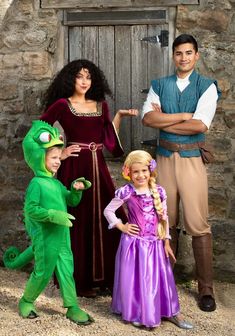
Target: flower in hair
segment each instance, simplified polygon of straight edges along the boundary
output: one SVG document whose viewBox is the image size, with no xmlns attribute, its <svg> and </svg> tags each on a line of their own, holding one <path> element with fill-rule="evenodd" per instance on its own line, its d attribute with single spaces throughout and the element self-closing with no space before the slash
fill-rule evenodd
<svg viewBox="0 0 235 336">
<path fill-rule="evenodd" d="M 151 159 L 149 166 L 150 171 L 152 172 L 156 169 L 157 165 L 156 161 L 153 159 Z"/>
<path fill-rule="evenodd" d="M 125 164 L 122 168 L 122 174 L 123 178 L 129 181 L 131 180 L 130 176 L 129 175 L 130 171 L 129 166 L 128 168 Z"/>
</svg>

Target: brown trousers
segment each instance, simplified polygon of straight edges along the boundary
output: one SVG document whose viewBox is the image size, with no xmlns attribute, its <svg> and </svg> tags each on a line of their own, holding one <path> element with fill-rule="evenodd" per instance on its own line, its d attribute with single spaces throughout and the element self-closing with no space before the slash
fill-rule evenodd
<svg viewBox="0 0 235 336">
<path fill-rule="evenodd" d="M 170 233 L 172 237 L 171 243 L 174 253 L 177 253 L 178 239 L 178 233 L 176 229 L 179 219 L 179 205 L 181 200 L 183 211 L 184 225 L 186 232 L 192 236 L 192 244 L 196 266 L 196 275 L 198 282 L 198 286 L 199 296 L 209 295 L 214 296 L 213 291 L 212 251 L 212 243 L 211 230 L 207 221 L 208 213 L 208 188 L 206 168 L 201 159 L 201 157 L 183 158 L 176 152 L 169 157 L 157 156 L 158 170 L 158 183 L 166 189 L 169 221 L 170 228 Z"/>
<path fill-rule="evenodd" d="M 207 221 L 208 215 L 208 186 L 206 169 L 200 157 L 182 158 L 176 151 L 169 157 L 159 156 L 157 157 L 158 169 L 158 183 L 165 188 L 167 196 L 167 203 L 170 228 L 177 226 L 179 219 L 179 203 L 182 202 L 184 225 L 185 229 L 187 233 L 193 236 L 201 236 L 212 232 Z"/>
</svg>

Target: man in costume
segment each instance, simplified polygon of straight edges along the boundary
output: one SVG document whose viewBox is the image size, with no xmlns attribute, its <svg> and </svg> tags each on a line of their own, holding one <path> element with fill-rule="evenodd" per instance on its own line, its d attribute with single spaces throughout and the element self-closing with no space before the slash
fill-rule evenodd
<svg viewBox="0 0 235 336">
<path fill-rule="evenodd" d="M 70 191 L 58 180 L 54 176 L 59 168 L 63 143 L 63 139 L 58 130 L 47 123 L 43 121 L 33 121 L 32 126 L 23 141 L 23 148 L 25 161 L 33 171 L 35 176 L 31 180 L 26 192 L 24 208 L 25 225 L 32 242 L 32 246 L 27 249 L 20 255 L 16 248 L 9 248 L 4 255 L 4 263 L 6 267 L 13 268 L 17 268 L 21 267 L 34 258 L 35 262 L 34 269 L 30 276 L 25 288 L 24 293 L 19 303 L 19 312 L 22 317 L 27 318 L 36 318 L 38 315 L 34 305 L 35 301 L 49 283 L 54 271 L 59 282 L 60 290 L 64 305 L 67 309 L 66 317 L 78 324 L 90 324 L 92 319 L 89 315 L 79 308 L 77 298 L 73 274 L 73 257 L 71 248 L 69 228 L 72 224 L 71 219 L 75 218 L 67 212 L 67 205 L 72 206 L 77 206 L 81 199 L 82 195 L 82 190 L 89 188 L 92 184 L 84 178 L 78 178 L 72 183 Z"/>
<path fill-rule="evenodd" d="M 215 113 L 217 101 L 220 94 L 216 81 L 202 76 L 195 71 L 195 66 L 199 57 L 197 42 L 192 35 L 182 34 L 176 38 L 173 44 L 173 59 L 176 69 L 176 74 L 152 81 L 148 95 L 143 107 L 143 125 L 160 129 L 159 145 L 157 149 L 158 175 L 158 183 L 166 189 L 168 200 L 168 211 L 173 250 L 176 254 L 178 239 L 177 225 L 179 220 L 179 205 L 181 200 L 184 219 L 185 231 L 192 236 L 192 244 L 196 266 L 196 274 L 198 282 L 199 298 L 199 308 L 204 311 L 214 311 L 216 307 L 213 290 L 212 261 L 212 241 L 211 228 L 207 221 L 208 213 L 208 186 L 206 170 L 201 157 L 200 147 L 205 147 L 205 133 L 209 128 Z"/>
</svg>

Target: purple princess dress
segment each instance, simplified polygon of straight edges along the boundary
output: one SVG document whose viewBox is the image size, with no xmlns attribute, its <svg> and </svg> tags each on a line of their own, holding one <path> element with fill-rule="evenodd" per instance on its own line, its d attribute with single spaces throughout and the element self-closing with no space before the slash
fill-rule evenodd
<svg viewBox="0 0 235 336">
<path fill-rule="evenodd" d="M 123 233 L 119 245 L 116 256 L 115 267 L 115 275 L 112 302 L 112 310 L 114 313 L 121 314 L 123 320 L 130 322 L 138 322 L 147 327 L 154 327 L 160 325 L 162 317 L 173 317 L 178 314 L 180 310 L 178 296 L 173 274 L 169 259 L 166 256 L 164 249 L 164 241 L 156 237 L 158 218 L 153 202 L 153 198 L 150 192 L 141 194 L 134 188 L 132 184 L 128 184 L 118 189 L 115 193 L 115 198 L 109 203 L 104 212 L 109 224 L 109 228 L 122 221 L 116 217 L 115 212 L 121 205 L 126 204 L 128 212 L 128 222 L 132 224 L 137 224 L 140 229 L 139 235 L 135 236 L 131 236 Z M 161 186 L 157 186 L 163 206 L 163 210 L 166 212 L 166 195 L 165 191 Z M 169 229 L 166 236 L 169 237 Z"/>
</svg>

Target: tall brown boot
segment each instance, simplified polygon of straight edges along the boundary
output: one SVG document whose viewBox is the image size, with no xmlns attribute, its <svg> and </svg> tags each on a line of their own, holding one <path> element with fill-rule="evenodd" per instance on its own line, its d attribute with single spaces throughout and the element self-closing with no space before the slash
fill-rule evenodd
<svg viewBox="0 0 235 336">
<path fill-rule="evenodd" d="M 179 241 L 179 237 L 180 229 L 175 228 L 177 227 L 174 227 L 170 228 L 170 234 L 171 238 L 170 243 L 171 248 L 176 258 L 177 258 L 178 250 Z M 172 268 L 174 268 L 174 264 L 175 264 L 173 260 L 171 258 L 170 260 Z"/>
<path fill-rule="evenodd" d="M 211 234 L 207 234 L 202 236 L 192 236 L 192 244 L 195 261 L 196 267 L 196 276 L 198 281 L 199 301 L 199 308 L 204 311 L 214 311 L 216 308 L 216 304 L 214 299 L 213 288 L 213 277 L 212 254 L 212 239 Z"/>
</svg>

